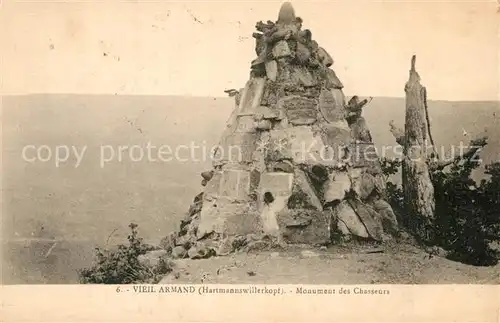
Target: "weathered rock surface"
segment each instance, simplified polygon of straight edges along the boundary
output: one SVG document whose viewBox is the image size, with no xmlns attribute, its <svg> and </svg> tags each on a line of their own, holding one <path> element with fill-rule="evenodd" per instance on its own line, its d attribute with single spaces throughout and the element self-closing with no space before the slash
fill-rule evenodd
<svg viewBox="0 0 500 323">
<path fill-rule="evenodd" d="M 282 226 L 283 236 L 286 242 L 290 243 L 299 244 L 324 245 L 329 244 L 331 240 L 330 231 L 331 213 L 307 209 L 295 209 L 289 211 L 287 215 L 280 219 Z"/>
<path fill-rule="evenodd" d="M 359 200 L 350 200 L 349 202 L 351 206 L 356 213 L 363 224 L 367 231 L 369 236 L 374 239 L 380 241 L 382 240 L 382 236 L 383 230 L 381 221 L 379 221 L 379 217 L 378 213 L 374 211 L 372 207 L 364 203 Z"/>
<path fill-rule="evenodd" d="M 364 238 L 368 238 L 370 235 L 363 223 L 348 201 L 344 200 L 337 206 L 336 211 L 337 221 L 338 219 L 337 225 L 340 232 L 345 235 L 353 235 Z"/>
<path fill-rule="evenodd" d="M 324 200 L 325 204 L 331 203 L 335 201 L 339 201 L 343 200 L 347 192 L 351 191 L 352 185 L 351 180 L 346 172 L 334 171 L 328 177 L 327 181 L 325 181 L 323 188 L 324 196 Z"/>
<path fill-rule="evenodd" d="M 345 97 L 342 91 L 343 90 L 335 89 L 330 90 L 324 89 L 320 92 L 319 101 L 319 108 L 323 117 L 324 117 L 327 123 L 333 123 L 339 121 L 343 121 L 345 117 Z"/>
<path fill-rule="evenodd" d="M 323 64 L 327 67 L 330 67 L 334 62 L 332 58 L 324 48 L 320 47 L 319 46 L 318 53 L 318 58 L 322 64 Z"/>
<path fill-rule="evenodd" d="M 303 20 L 297 17 L 290 3 L 284 3 L 276 21 L 258 22 L 254 34 L 257 58 L 252 61 L 250 79 L 235 97 L 236 105 L 220 138 L 220 148 L 214 153 L 213 168 L 202 173 L 203 192 L 197 195 L 180 227 L 179 233 L 164 240 L 165 250 L 178 258 L 188 257 L 198 259 L 245 250 L 260 250 L 278 246 L 284 242 L 295 244 L 324 245 L 331 243 L 333 233 L 382 241 L 387 233 L 397 232 L 397 222 L 390 206 L 384 201 L 385 185 L 381 172 L 381 166 L 366 123 L 362 115 L 362 108 L 368 101 L 355 96 L 346 103 L 343 85 L 332 68 L 333 60 L 330 54 L 314 40 L 312 32 L 302 28 Z"/>
</svg>

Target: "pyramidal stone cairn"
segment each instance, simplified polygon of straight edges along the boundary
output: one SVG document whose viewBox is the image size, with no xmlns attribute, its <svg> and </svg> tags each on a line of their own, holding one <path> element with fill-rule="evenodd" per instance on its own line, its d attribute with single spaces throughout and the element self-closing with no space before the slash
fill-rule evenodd
<svg viewBox="0 0 500 323">
<path fill-rule="evenodd" d="M 266 246 L 291 244 L 328 245 L 339 239 L 357 238 L 380 241 L 388 239 L 398 231 L 397 220 L 390 206 L 385 200 L 385 178 L 362 112 L 367 100 L 359 100 L 356 95 L 346 102 L 342 84 L 331 67 L 334 63 L 331 56 L 313 39 L 311 30 L 302 28 L 303 20 L 296 16 L 292 4 L 285 2 L 280 9 L 277 21 L 258 22 L 253 36 L 256 41 L 255 49 L 257 58 L 251 62 L 250 78 L 243 89 L 236 93 L 236 105 L 230 117 L 213 160 L 213 169 L 202 173 L 203 192 L 196 196 L 185 219 L 181 221 L 180 230 L 163 239 L 174 257 L 206 258 L 215 255 L 224 255 L 242 248 L 261 248 Z"/>
</svg>

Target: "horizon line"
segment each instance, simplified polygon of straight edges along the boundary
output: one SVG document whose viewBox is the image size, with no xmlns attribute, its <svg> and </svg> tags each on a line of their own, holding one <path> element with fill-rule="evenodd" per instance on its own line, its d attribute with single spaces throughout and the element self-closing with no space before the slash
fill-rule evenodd
<svg viewBox="0 0 500 323">
<path fill-rule="evenodd" d="M 141 97 L 139 96 L 162 97 L 204 98 L 221 99 L 232 99 L 226 95 L 208 96 L 210 95 L 199 95 L 177 94 L 137 94 L 115 93 L 74 93 L 52 92 L 34 92 L 32 93 L 18 93 L 0 94 L 0 97 L 15 97 L 38 96 L 46 95 L 63 96 L 123 96 L 134 96 Z M 438 99 L 431 99 L 428 101 L 464 102 L 496 102 L 500 105 L 500 99 L 486 99 L 476 100 L 472 99 L 460 100 Z M 351 97 L 355 95 L 362 97 L 371 97 L 374 99 L 405 99 L 405 96 L 379 96 L 363 95 L 356 94 L 352 95 L 347 95 L 344 97 Z"/>
</svg>

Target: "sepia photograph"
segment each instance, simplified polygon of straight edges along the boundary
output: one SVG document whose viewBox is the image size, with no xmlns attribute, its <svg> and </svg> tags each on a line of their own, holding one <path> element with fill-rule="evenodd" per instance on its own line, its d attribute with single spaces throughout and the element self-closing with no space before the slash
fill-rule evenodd
<svg viewBox="0 0 500 323">
<path fill-rule="evenodd" d="M 498 2 L 484 1 L 15 1 L 0 1 L 0 35 L 2 242 L 1 285 L 116 285 L 118 291 L 231 294 L 284 294 L 280 284 L 294 284 L 294 294 L 389 294 L 388 285 L 500 284 L 500 55 Z"/>
</svg>

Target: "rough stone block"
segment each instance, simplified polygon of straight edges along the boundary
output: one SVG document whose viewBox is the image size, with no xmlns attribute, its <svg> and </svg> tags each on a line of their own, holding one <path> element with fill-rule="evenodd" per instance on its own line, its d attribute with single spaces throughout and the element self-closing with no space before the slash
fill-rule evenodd
<svg viewBox="0 0 500 323">
<path fill-rule="evenodd" d="M 294 127 L 277 130 L 271 130 L 270 149 L 268 153 L 271 160 L 293 159 L 294 162 L 298 164 L 318 164 L 334 166 L 339 162 L 334 158 L 332 158 L 332 152 L 325 146 L 321 137 L 320 133 L 314 133 L 310 126 L 296 126 Z"/>
<path fill-rule="evenodd" d="M 261 173 L 259 170 L 255 169 L 254 168 L 251 172 L 250 170 L 250 194 L 257 194 L 260 181 Z"/>
<path fill-rule="evenodd" d="M 256 123 L 256 129 L 259 130 L 270 130 L 272 126 L 272 124 L 270 120 L 261 120 Z"/>
<path fill-rule="evenodd" d="M 218 233 L 235 234 L 238 232 L 228 232 L 228 228 L 226 225 L 228 222 L 235 221 L 241 224 L 243 217 L 248 216 L 250 207 L 249 202 L 237 202 L 229 198 L 220 197 L 220 198 L 209 201 L 205 200 L 200 215 L 200 221 L 196 235 L 198 240 L 203 238 L 213 232 Z M 241 225 L 239 226 L 233 226 L 238 230 L 245 231 L 250 229 Z"/>
<path fill-rule="evenodd" d="M 296 125 L 302 125 L 311 124 L 315 122 L 317 118 L 317 105 L 315 100 L 299 96 L 288 96 L 283 98 L 278 101 L 278 109 L 285 111 L 287 116 L 290 123 Z"/>
<path fill-rule="evenodd" d="M 330 166 L 338 164 L 339 155 L 335 149 L 336 147 L 328 144 L 328 142 L 325 143 L 320 133 L 314 133 L 312 141 L 314 142 L 314 145 L 305 144 L 306 150 L 305 158 L 305 163 L 310 165 L 315 164 L 328 165 Z M 294 146 L 293 148 L 298 150 L 298 147 L 294 147 L 301 142 L 294 142 Z M 303 158 L 296 158 L 297 161 L 299 161 Z M 309 143 L 305 138 L 304 143 Z"/>
<path fill-rule="evenodd" d="M 262 222 L 258 212 L 254 208 L 253 206 L 247 206 L 245 212 L 240 212 L 230 216 L 226 218 L 226 220 L 224 223 L 224 232 L 228 235 L 244 235 L 252 233 L 259 232 L 262 230 Z"/>
<path fill-rule="evenodd" d="M 322 128 L 324 140 L 333 155 L 332 158 L 334 157 L 336 161 L 347 161 L 344 159 L 349 158 L 346 155 L 351 143 L 352 139 L 348 128 L 345 121 L 341 122 L 340 121 L 336 123 L 326 124 L 321 125 Z"/>
<path fill-rule="evenodd" d="M 330 243 L 331 239 L 330 234 L 330 227 L 331 215 L 327 212 L 311 210 L 288 210 L 287 214 L 280 214 L 279 219 L 281 230 L 283 237 L 288 243 L 297 244 L 326 245 Z"/>
<path fill-rule="evenodd" d="M 277 62 L 274 60 L 270 60 L 265 63 L 266 74 L 269 80 L 274 81 L 276 81 L 277 77 L 278 69 Z"/>
<path fill-rule="evenodd" d="M 321 91 L 319 99 L 319 108 L 323 116 L 329 124 L 330 123 L 341 121 L 345 119 L 345 97 L 342 90 L 339 89 L 327 90 L 326 89 Z"/>
<path fill-rule="evenodd" d="M 339 228 L 344 235 L 345 227 L 349 232 L 351 234 L 360 237 L 367 238 L 369 237 L 369 233 L 361 220 L 346 199 L 339 204 L 335 207 L 334 211 L 337 217 L 337 219 L 340 223 L 337 224 L 338 230 Z"/>
<path fill-rule="evenodd" d="M 261 101 L 261 105 L 268 106 L 275 106 L 277 103 L 279 98 L 283 96 L 284 94 L 284 88 L 282 83 L 276 81 L 267 80 L 265 87 L 263 96 Z M 279 62 L 278 64 L 278 75 L 277 79 L 281 78 L 280 73 L 281 75 L 281 68 Z"/>
<path fill-rule="evenodd" d="M 221 178 L 219 195 L 222 197 L 226 197 L 231 198 L 237 200 L 247 200 L 250 190 L 250 172 L 242 170 L 224 170 Z"/>
<path fill-rule="evenodd" d="M 240 103 L 238 110 L 238 114 L 253 114 L 256 108 L 260 105 L 264 90 L 266 79 L 260 77 L 258 78 L 251 78 L 247 83 L 245 87 L 241 96 Z"/>
<path fill-rule="evenodd" d="M 330 67 L 334 62 L 332 58 L 329 54 L 324 48 L 320 47 L 318 48 L 318 52 L 317 54 L 319 59 L 326 67 Z"/>
<path fill-rule="evenodd" d="M 273 57 L 277 59 L 284 57 L 291 56 L 291 54 L 292 54 L 288 44 L 287 41 L 283 40 L 279 40 L 274 46 L 272 50 Z"/>
<path fill-rule="evenodd" d="M 214 199 L 210 200 L 205 200 L 203 204 L 202 210 L 200 213 L 200 221 L 196 235 L 197 239 L 201 239 L 213 232 L 222 229 L 220 225 L 221 220 L 219 216 L 220 212 L 220 208 L 223 207 L 222 203 L 219 203 L 219 199 Z"/>
<path fill-rule="evenodd" d="M 307 176 L 302 170 L 296 169 L 294 179 L 294 184 L 292 189 L 292 193 L 288 200 L 288 208 L 293 209 L 305 209 L 322 210 L 322 205 L 319 199 L 316 194 L 316 192 L 309 181 Z"/>
<path fill-rule="evenodd" d="M 242 115 L 237 117 L 237 126 L 235 130 L 235 132 L 249 133 L 256 132 L 256 126 L 255 121 L 253 116 L 249 115 Z"/>
<path fill-rule="evenodd" d="M 356 213 L 361 220 L 363 224 L 371 238 L 380 241 L 382 240 L 383 229 L 382 226 L 382 222 L 378 213 L 370 206 L 358 200 L 350 200 L 349 203 Z"/>
<path fill-rule="evenodd" d="M 292 159 L 291 144 L 289 141 L 289 137 L 288 139 L 286 129 L 276 129 L 276 128 L 269 131 L 270 136 L 269 137 L 268 148 L 266 151 L 266 160 L 272 160 L 277 161 L 285 159 Z"/>
<path fill-rule="evenodd" d="M 256 115 L 257 119 L 261 118 L 262 119 L 273 119 L 278 120 L 283 119 L 284 115 L 284 111 L 265 106 L 260 106 L 257 108 Z"/>
<path fill-rule="evenodd" d="M 287 112 L 288 122 L 293 125 L 295 126 L 302 125 L 310 125 L 316 122 L 317 118 L 317 114 L 316 111 L 312 110 L 293 110 Z"/>
<path fill-rule="evenodd" d="M 344 222 L 338 221 L 337 226 L 337 231 L 341 233 L 344 236 L 350 236 L 351 234 L 351 233 Z"/>
<path fill-rule="evenodd" d="M 340 89 L 344 88 L 343 87 L 343 85 L 336 75 L 336 73 L 332 70 L 328 68 L 327 71 L 327 82 L 326 84 L 327 88 Z"/>
<path fill-rule="evenodd" d="M 298 42 L 297 45 L 296 55 L 296 59 L 299 64 L 304 64 L 308 63 L 311 56 L 311 52 L 309 48 L 300 42 Z"/>
<path fill-rule="evenodd" d="M 334 201 L 339 201 L 343 200 L 347 192 L 349 192 L 351 188 L 351 182 L 347 172 L 335 171 L 329 174 L 328 180 L 324 183 L 323 190 L 323 197 L 325 204 L 330 203 Z"/>
<path fill-rule="evenodd" d="M 350 179 L 351 183 L 351 187 L 354 192 L 356 192 L 356 191 L 360 185 L 361 179 L 365 169 L 361 168 L 350 168 L 348 171 L 348 175 Z"/>
<path fill-rule="evenodd" d="M 256 142 L 258 138 L 258 133 L 235 132 L 234 133 L 226 137 L 217 151 L 213 160 L 221 164 L 230 163 L 248 163 L 253 161 L 253 154 L 256 148 Z"/>
<path fill-rule="evenodd" d="M 306 67 L 302 66 L 295 66 L 292 70 L 291 76 L 292 80 L 293 83 L 301 85 L 305 87 L 311 87 L 317 85 L 317 81 L 312 74 Z"/>
<path fill-rule="evenodd" d="M 221 179 L 222 177 L 222 172 L 218 171 L 214 171 L 214 173 L 212 177 L 205 187 L 204 192 L 204 199 L 217 197 L 219 193 Z"/>
<path fill-rule="evenodd" d="M 360 177 L 355 181 L 353 186 L 353 190 L 360 199 L 365 200 L 372 193 L 375 188 L 375 177 L 365 172 L 363 172 Z"/>
</svg>

